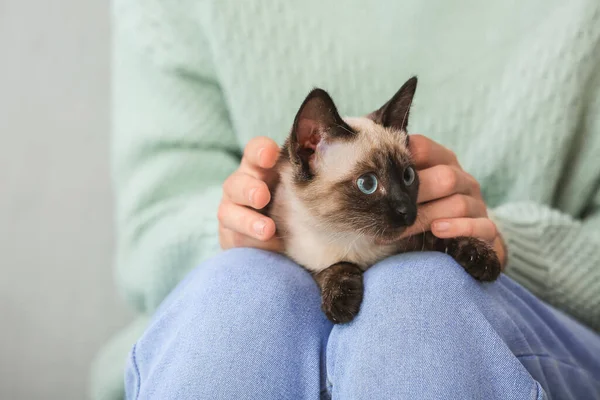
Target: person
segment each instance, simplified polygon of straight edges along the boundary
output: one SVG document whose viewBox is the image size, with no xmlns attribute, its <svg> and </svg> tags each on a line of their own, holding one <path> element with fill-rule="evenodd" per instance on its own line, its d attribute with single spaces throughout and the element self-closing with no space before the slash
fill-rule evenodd
<svg viewBox="0 0 600 400">
<path fill-rule="evenodd" d="M 113 169 L 117 200 L 118 244 L 117 279 L 128 301 L 143 315 L 103 349 L 95 365 L 92 390 L 96 398 L 122 398 L 124 361 L 127 399 L 448 399 L 600 398 L 600 88 L 600 3 L 596 0 L 555 1 L 541 0 L 514 1 L 422 0 L 351 2 L 203 1 L 114 1 L 114 107 Z M 504 273 L 495 284 L 476 283 L 448 255 L 430 252 L 401 254 L 382 261 L 365 272 L 365 296 L 359 315 L 352 323 L 332 326 L 321 312 L 318 288 L 308 272 L 280 254 L 273 221 L 257 212 L 270 201 L 270 185 L 278 150 L 305 95 L 315 86 L 329 90 L 344 115 L 365 115 L 380 106 L 412 73 L 420 78 L 410 118 L 411 147 L 421 181 L 419 218 L 437 237 L 474 236 L 490 241 L 504 263 Z"/>
</svg>

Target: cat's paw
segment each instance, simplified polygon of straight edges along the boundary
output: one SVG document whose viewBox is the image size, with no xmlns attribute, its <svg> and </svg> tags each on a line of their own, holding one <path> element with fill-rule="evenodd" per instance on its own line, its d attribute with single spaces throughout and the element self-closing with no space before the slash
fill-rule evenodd
<svg viewBox="0 0 600 400">
<path fill-rule="evenodd" d="M 322 291 L 322 310 L 330 321 L 337 324 L 342 323 L 346 323 L 352 321 L 359 312 L 363 297 L 363 286 L 362 275 L 356 276 L 346 276 L 341 281 L 332 283 Z"/>
<path fill-rule="evenodd" d="M 347 263 L 345 267 L 339 264 L 329 268 L 333 268 L 332 272 L 321 286 L 322 302 L 322 310 L 330 321 L 337 324 L 351 322 L 359 312 L 363 297 L 363 278 L 362 271 L 356 266 Z"/>
<path fill-rule="evenodd" d="M 497 279 L 501 272 L 501 265 L 497 255 L 491 246 L 482 240 L 470 237 L 460 237 L 452 240 L 447 246 L 447 252 L 474 278 L 481 281 L 493 281 Z"/>
</svg>

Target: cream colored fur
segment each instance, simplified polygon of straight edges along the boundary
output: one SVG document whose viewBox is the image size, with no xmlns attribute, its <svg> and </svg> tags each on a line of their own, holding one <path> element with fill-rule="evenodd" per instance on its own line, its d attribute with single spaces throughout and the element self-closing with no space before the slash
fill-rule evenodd
<svg viewBox="0 0 600 400">
<path fill-rule="evenodd" d="M 284 241 L 286 254 L 301 265 L 313 272 L 319 272 L 340 261 L 353 262 L 364 270 L 374 263 L 398 251 L 398 245 L 379 245 L 375 243 L 375 238 L 360 231 L 341 231 L 320 216 L 338 209 L 336 202 L 336 194 L 331 191 L 332 185 L 349 178 L 355 166 L 372 152 L 373 148 L 395 147 L 407 154 L 404 138 L 397 136 L 407 134 L 403 132 L 392 132 L 367 118 L 345 118 L 344 120 L 356 131 L 360 132 L 356 139 L 348 142 L 332 143 L 323 140 L 318 146 L 312 167 L 317 171 L 318 178 L 303 192 L 294 187 L 292 166 L 288 163 L 280 164 L 280 183 L 276 189 L 270 214 L 278 228 L 278 234 Z M 315 204 L 313 209 L 309 209 L 308 203 Z"/>
</svg>

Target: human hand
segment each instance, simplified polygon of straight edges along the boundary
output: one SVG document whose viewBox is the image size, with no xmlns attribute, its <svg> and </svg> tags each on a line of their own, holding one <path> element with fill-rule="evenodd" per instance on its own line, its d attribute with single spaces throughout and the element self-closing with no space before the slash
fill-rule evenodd
<svg viewBox="0 0 600 400">
<path fill-rule="evenodd" d="M 272 139 L 265 137 L 256 137 L 249 142 L 245 148 L 242 160 L 238 169 L 226 179 L 223 185 L 223 196 L 218 210 L 220 246 L 224 249 L 239 247 L 250 247 L 273 251 L 282 251 L 282 244 L 279 238 L 274 237 L 276 229 L 274 220 L 255 211 L 263 208 L 270 202 L 271 196 L 269 186 L 277 179 L 277 175 L 273 169 L 279 156 L 279 147 Z"/>
<path fill-rule="evenodd" d="M 455 154 L 450 150 L 423 135 L 410 135 L 410 150 L 419 176 L 420 184 L 418 198 L 418 211 L 417 222 L 406 231 L 404 237 L 430 230 L 438 238 L 449 238 L 465 236 L 478 238 L 487 242 L 494 247 L 503 268 L 506 261 L 506 250 L 502 239 L 498 232 L 495 223 L 488 218 L 487 208 L 480 191 L 480 186 L 476 179 L 462 169 Z"/>
</svg>

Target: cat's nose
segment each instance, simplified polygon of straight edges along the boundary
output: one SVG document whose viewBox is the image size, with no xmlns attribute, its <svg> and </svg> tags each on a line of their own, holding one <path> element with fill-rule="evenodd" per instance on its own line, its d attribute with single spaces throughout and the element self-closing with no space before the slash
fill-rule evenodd
<svg viewBox="0 0 600 400">
<path fill-rule="evenodd" d="M 392 212 L 391 219 L 394 225 L 403 226 L 410 226 L 415 222 L 416 218 L 416 208 L 409 204 L 405 202 L 398 202 L 392 206 L 390 211 Z"/>
<path fill-rule="evenodd" d="M 399 205 L 395 206 L 394 211 L 398 216 L 402 217 L 406 217 L 406 216 L 408 213 L 408 209 L 406 205 L 402 204 L 403 205 Z"/>
</svg>

